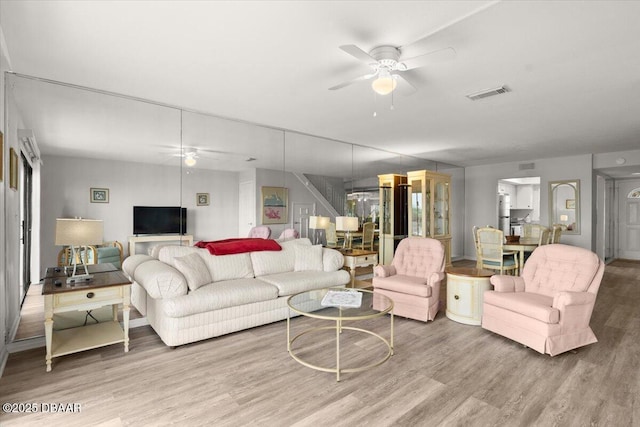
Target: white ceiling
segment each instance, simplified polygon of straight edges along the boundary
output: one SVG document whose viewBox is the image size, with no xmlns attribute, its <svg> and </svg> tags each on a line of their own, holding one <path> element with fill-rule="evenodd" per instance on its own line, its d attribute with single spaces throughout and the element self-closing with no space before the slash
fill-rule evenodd
<svg viewBox="0 0 640 427">
<path fill-rule="evenodd" d="M 137 97 L 220 116 L 282 128 L 462 166 L 637 149 L 640 143 L 640 1 L 500 1 L 278 1 L 230 2 L 182 1 L 1 1 L 0 18 L 13 72 Z M 394 95 L 394 110 L 390 110 L 390 96 L 375 98 L 367 82 L 333 91 L 327 88 L 369 72 L 368 67 L 337 48 L 344 44 L 354 44 L 366 51 L 384 43 L 402 47 L 403 58 L 450 46 L 458 52 L 455 60 L 407 72 L 420 90 L 411 96 Z M 59 107 L 54 113 L 41 94 L 20 100 L 45 153 L 65 144 L 70 129 L 82 135 L 73 152 L 82 156 L 82 143 L 93 133 L 72 97 L 54 101 Z M 103 132 L 92 151 L 107 144 L 109 156 L 124 155 L 133 143 L 121 135 L 135 132 L 135 144 L 148 147 L 171 146 L 171 130 L 158 140 L 157 132 L 139 127 L 135 130 L 122 126 Z M 466 94 L 506 84 L 512 92 L 478 101 L 467 100 Z M 179 116 L 169 112 L 166 123 L 179 121 Z"/>
</svg>

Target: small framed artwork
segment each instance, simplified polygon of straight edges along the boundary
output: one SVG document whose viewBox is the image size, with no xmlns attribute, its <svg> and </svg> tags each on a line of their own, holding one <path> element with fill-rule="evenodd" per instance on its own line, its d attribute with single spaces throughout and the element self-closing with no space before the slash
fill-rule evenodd
<svg viewBox="0 0 640 427">
<path fill-rule="evenodd" d="M 4 149 L 3 138 L 3 134 L 4 133 L 0 132 L 0 182 L 2 182 L 4 178 L 4 161 L 3 157 Z"/>
<path fill-rule="evenodd" d="M 209 193 L 198 193 L 196 194 L 197 202 L 197 206 L 209 206 L 210 202 Z"/>
<path fill-rule="evenodd" d="M 10 184 L 10 188 L 17 191 L 18 189 L 18 171 L 19 167 L 18 160 L 18 156 L 14 148 L 10 148 Z"/>
<path fill-rule="evenodd" d="M 105 188 L 90 188 L 90 202 L 93 203 L 109 203 L 109 189 Z"/>
<path fill-rule="evenodd" d="M 262 213 L 262 225 L 275 224 L 286 224 L 288 221 L 288 189 L 283 187 L 261 187 Z"/>
<path fill-rule="evenodd" d="M 566 209 L 575 209 L 575 199 L 566 199 Z"/>
</svg>

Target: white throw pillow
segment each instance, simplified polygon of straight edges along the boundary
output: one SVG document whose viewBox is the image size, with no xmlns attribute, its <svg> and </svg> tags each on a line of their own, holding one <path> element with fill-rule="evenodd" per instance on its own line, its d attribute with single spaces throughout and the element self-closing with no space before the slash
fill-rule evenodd
<svg viewBox="0 0 640 427">
<path fill-rule="evenodd" d="M 323 262 L 322 245 L 315 245 L 311 246 L 301 245 L 295 245 L 295 258 L 294 271 L 323 271 Z"/>
<path fill-rule="evenodd" d="M 193 253 L 189 255 L 174 258 L 174 262 L 175 266 L 184 276 L 186 278 L 189 290 L 193 291 L 204 285 L 211 283 L 212 279 L 208 269 L 203 259 L 197 254 L 197 253 Z"/>
</svg>

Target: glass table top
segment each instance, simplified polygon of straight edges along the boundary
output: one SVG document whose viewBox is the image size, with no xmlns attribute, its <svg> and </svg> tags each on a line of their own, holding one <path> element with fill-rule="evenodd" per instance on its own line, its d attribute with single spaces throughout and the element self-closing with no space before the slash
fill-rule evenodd
<svg viewBox="0 0 640 427">
<path fill-rule="evenodd" d="M 384 310 L 373 310 L 373 292 L 362 289 L 345 288 L 335 287 L 308 291 L 292 295 L 287 301 L 289 308 L 295 312 L 305 316 L 331 320 L 341 319 L 346 320 L 366 319 L 379 316 L 391 311 L 393 307 L 393 301 L 389 298 L 380 294 L 376 294 L 376 297 L 383 301 Z M 335 292 L 354 293 L 361 293 L 361 300 L 358 307 L 338 306 L 327 306 L 326 304 L 331 302 L 327 295 L 330 291 L 334 292 L 333 296 L 336 296 Z M 334 301 L 349 300 L 349 299 L 356 301 L 360 298 L 348 298 L 353 296 L 347 295 L 343 298 L 338 294 Z"/>
</svg>

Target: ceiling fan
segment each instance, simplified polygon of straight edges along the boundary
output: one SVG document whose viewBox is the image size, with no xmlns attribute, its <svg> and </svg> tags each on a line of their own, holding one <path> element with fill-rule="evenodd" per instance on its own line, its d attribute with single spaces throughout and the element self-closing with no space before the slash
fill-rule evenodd
<svg viewBox="0 0 640 427">
<path fill-rule="evenodd" d="M 179 148 L 173 147 L 171 148 L 179 152 L 170 154 L 171 156 L 184 158 L 185 165 L 192 167 L 197 163 L 197 159 L 204 157 L 217 160 L 236 161 L 244 161 L 248 162 L 257 160 L 256 158 L 245 154 L 222 151 L 195 147 L 187 147 Z"/>
<path fill-rule="evenodd" d="M 378 46 L 367 53 L 355 45 L 341 45 L 340 49 L 371 67 L 372 72 L 349 81 L 333 86 L 328 90 L 337 90 L 355 83 L 373 79 L 372 88 L 378 95 L 386 95 L 394 91 L 400 82 L 402 91 L 407 94 L 414 93 L 418 89 L 402 73 L 406 71 L 418 68 L 433 63 L 453 59 L 456 55 L 455 50 L 450 47 L 430 52 L 410 58 L 401 59 L 402 52 L 401 48 L 389 45 Z"/>
</svg>

